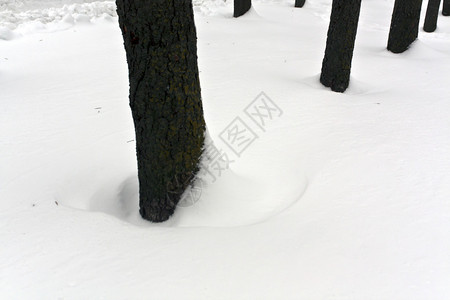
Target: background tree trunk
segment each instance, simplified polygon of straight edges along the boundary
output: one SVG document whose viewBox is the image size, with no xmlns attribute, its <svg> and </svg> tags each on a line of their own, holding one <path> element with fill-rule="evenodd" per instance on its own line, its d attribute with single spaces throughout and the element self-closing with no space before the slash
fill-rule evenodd
<svg viewBox="0 0 450 300">
<path fill-rule="evenodd" d="M 332 9 L 329 26 L 325 54 L 322 65 L 322 70 L 320 79 L 321 83 L 327 87 L 331 87 L 332 90 L 338 92 L 344 92 L 347 88 L 349 84 L 352 59 L 358 24 L 361 2 L 361 0 L 333 0 Z"/>
<path fill-rule="evenodd" d="M 443 3 L 443 7 L 442 14 L 445 16 L 449 16 L 450 14 L 450 0 L 444 0 Z"/>
<path fill-rule="evenodd" d="M 251 7 L 251 0 L 234 0 L 234 12 L 233 16 L 235 17 L 239 17 L 245 14 Z"/>
<path fill-rule="evenodd" d="M 407 50 L 410 45 L 416 40 L 418 33 L 422 0 L 396 0 L 394 6 L 387 49 L 394 53 L 401 53 Z"/>
<path fill-rule="evenodd" d="M 424 31 L 429 32 L 433 32 L 436 30 L 439 11 L 441 0 L 429 0 L 424 24 Z"/>
<path fill-rule="evenodd" d="M 304 6 L 306 0 L 296 0 L 295 3 L 295 7 L 299 7 L 300 8 Z"/>
<path fill-rule="evenodd" d="M 150 1 L 138 0 L 133 1 L 117 0 L 117 9 L 120 27 L 123 35 L 129 70 L 130 102 L 136 133 L 136 146 L 138 165 L 140 204 L 140 213 L 143 218 L 156 222 L 165 221 L 172 215 L 181 196 L 196 174 L 204 142 L 205 123 L 203 117 L 197 61 L 196 31 L 194 22 L 192 4 L 190 0 L 154 0 Z"/>
</svg>

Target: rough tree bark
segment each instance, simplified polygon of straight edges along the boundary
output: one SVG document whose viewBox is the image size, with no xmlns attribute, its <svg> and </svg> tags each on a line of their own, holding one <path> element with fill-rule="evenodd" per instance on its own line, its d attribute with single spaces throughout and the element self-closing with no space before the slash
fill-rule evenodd
<svg viewBox="0 0 450 300">
<path fill-rule="evenodd" d="M 450 0 L 444 0 L 443 3 L 443 7 L 442 14 L 445 16 L 449 16 L 450 14 Z"/>
<path fill-rule="evenodd" d="M 394 6 L 387 49 L 394 53 L 401 53 L 407 50 L 410 45 L 416 40 L 418 33 L 422 0 L 396 0 Z"/>
<path fill-rule="evenodd" d="M 306 0 L 296 0 L 295 3 L 295 7 L 299 7 L 300 8 L 304 6 Z"/>
<path fill-rule="evenodd" d="M 321 83 L 336 92 L 344 92 L 347 88 L 349 84 L 352 59 L 358 24 L 361 2 L 361 0 L 333 0 L 332 9 L 325 53 L 322 65 L 322 70 L 320 79 Z"/>
<path fill-rule="evenodd" d="M 138 0 L 117 0 L 117 10 L 125 47 L 129 72 L 130 94 L 129 98 L 136 132 L 136 148 L 138 165 L 140 214 L 143 218 L 155 222 L 165 221 L 172 215 L 183 192 L 196 175 L 204 141 L 205 124 L 203 116 L 197 61 L 196 31 L 191 0 L 154 0 L 150 1 Z"/>
<path fill-rule="evenodd" d="M 424 31 L 429 32 L 433 32 L 436 30 L 439 11 L 441 0 L 429 0 L 427 8 L 425 20 L 424 25 Z"/>
<path fill-rule="evenodd" d="M 251 0 L 234 0 L 234 12 L 233 17 L 239 17 L 245 14 L 251 7 Z"/>
</svg>

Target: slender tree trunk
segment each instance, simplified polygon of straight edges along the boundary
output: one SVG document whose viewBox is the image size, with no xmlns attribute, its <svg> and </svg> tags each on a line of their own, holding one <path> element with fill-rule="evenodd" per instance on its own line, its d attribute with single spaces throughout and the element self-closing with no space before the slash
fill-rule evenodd
<svg viewBox="0 0 450 300">
<path fill-rule="evenodd" d="M 322 84 L 336 92 L 344 92 L 347 88 L 349 84 L 352 60 L 358 24 L 361 2 L 361 0 L 333 0 L 332 9 L 325 53 L 322 65 L 322 70 L 320 80 Z"/>
<path fill-rule="evenodd" d="M 300 8 L 304 6 L 306 0 L 296 0 L 295 3 L 295 7 L 299 7 Z"/>
<path fill-rule="evenodd" d="M 140 213 L 142 217 L 154 222 L 161 222 L 166 220 L 172 215 L 181 196 L 196 174 L 204 140 L 205 123 L 204 123 L 197 63 L 196 33 L 191 0 L 154 0 L 150 1 L 140 0 L 117 0 L 117 9 L 120 27 L 123 35 L 129 70 L 130 96 L 129 98 L 136 132 L 136 146 L 138 166 L 140 205 Z"/>
<path fill-rule="evenodd" d="M 439 11 L 441 0 L 429 0 L 424 24 L 424 31 L 429 32 L 433 32 L 436 30 Z"/>
<path fill-rule="evenodd" d="M 239 17 L 245 14 L 251 7 L 251 0 L 234 0 L 234 12 L 233 16 L 235 17 Z"/>
<path fill-rule="evenodd" d="M 416 40 L 418 33 L 422 0 L 396 0 L 394 6 L 387 49 L 394 53 L 401 53 L 407 50 L 410 45 Z"/>
<path fill-rule="evenodd" d="M 449 16 L 450 14 L 450 0 L 444 0 L 443 3 L 443 7 L 442 14 L 445 16 Z"/>
</svg>

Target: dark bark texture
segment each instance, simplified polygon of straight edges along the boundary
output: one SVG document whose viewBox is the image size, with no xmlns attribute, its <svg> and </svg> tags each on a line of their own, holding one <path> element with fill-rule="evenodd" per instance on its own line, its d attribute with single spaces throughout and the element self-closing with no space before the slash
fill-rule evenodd
<svg viewBox="0 0 450 300">
<path fill-rule="evenodd" d="M 450 14 L 450 0 L 443 0 L 443 7 L 442 14 L 445 16 L 449 16 Z"/>
<path fill-rule="evenodd" d="M 233 16 L 235 17 L 239 17 L 245 14 L 251 7 L 251 0 L 234 0 L 234 12 Z"/>
<path fill-rule="evenodd" d="M 205 125 L 202 106 L 197 61 L 196 31 L 191 0 L 154 0 L 150 1 L 138 0 L 116 0 L 120 26 L 123 35 L 129 71 L 130 94 L 129 99 L 135 126 L 140 200 L 140 213 L 143 218 L 155 222 L 165 221 L 172 215 L 183 192 L 196 175 L 204 141 Z"/>
<path fill-rule="evenodd" d="M 300 8 L 304 6 L 306 0 L 296 0 L 295 3 L 295 7 L 299 7 Z"/>
<path fill-rule="evenodd" d="M 322 70 L 320 79 L 321 83 L 327 87 L 331 87 L 332 90 L 338 92 L 344 92 L 347 88 L 349 84 L 352 59 L 357 30 L 361 4 L 361 0 L 333 0 L 332 9 L 329 26 L 325 54 L 322 65 Z"/>
<path fill-rule="evenodd" d="M 387 49 L 394 53 L 401 53 L 407 50 L 412 43 L 417 39 L 419 25 L 422 0 L 396 0 L 394 6 Z"/>
<path fill-rule="evenodd" d="M 439 11 L 441 0 L 429 0 L 427 8 L 425 20 L 424 25 L 424 31 L 429 32 L 433 32 L 436 30 Z"/>
</svg>

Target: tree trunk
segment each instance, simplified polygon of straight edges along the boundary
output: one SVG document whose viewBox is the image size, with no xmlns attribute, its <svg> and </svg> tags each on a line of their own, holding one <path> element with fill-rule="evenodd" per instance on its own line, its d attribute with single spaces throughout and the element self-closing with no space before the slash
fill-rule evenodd
<svg viewBox="0 0 450 300">
<path fill-rule="evenodd" d="M 296 0 L 295 3 L 295 7 L 299 7 L 300 8 L 304 6 L 306 0 Z"/>
<path fill-rule="evenodd" d="M 429 32 L 433 32 L 436 30 L 439 11 L 440 5 L 441 0 L 429 0 L 424 24 L 424 31 Z"/>
<path fill-rule="evenodd" d="M 136 132 L 136 148 L 138 165 L 140 214 L 143 218 L 155 222 L 165 221 L 172 215 L 183 192 L 196 175 L 204 141 L 205 126 L 201 99 L 197 60 L 196 32 L 193 15 L 192 1 L 188 0 L 154 0 L 150 1 L 138 0 L 133 1 L 117 0 L 117 10 L 128 62 L 130 90 L 129 98 Z"/>
<path fill-rule="evenodd" d="M 251 0 L 234 0 L 234 12 L 233 16 L 237 18 L 245 14 L 251 7 Z"/>
<path fill-rule="evenodd" d="M 347 88 L 349 84 L 352 59 L 357 30 L 361 3 L 361 0 L 333 0 L 332 9 L 324 59 L 323 58 L 322 69 L 320 80 L 322 84 L 336 92 L 344 92 Z"/>
<path fill-rule="evenodd" d="M 444 0 L 443 3 L 443 7 L 442 14 L 445 16 L 449 16 L 450 14 L 450 0 Z"/>
<path fill-rule="evenodd" d="M 418 33 L 422 0 L 396 0 L 394 6 L 387 49 L 394 53 L 401 53 L 407 50 L 410 45 L 416 40 Z"/>
</svg>

